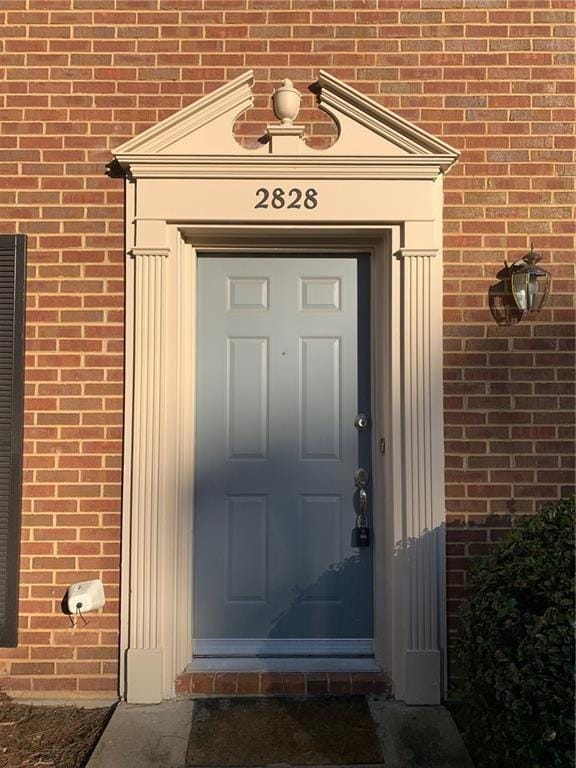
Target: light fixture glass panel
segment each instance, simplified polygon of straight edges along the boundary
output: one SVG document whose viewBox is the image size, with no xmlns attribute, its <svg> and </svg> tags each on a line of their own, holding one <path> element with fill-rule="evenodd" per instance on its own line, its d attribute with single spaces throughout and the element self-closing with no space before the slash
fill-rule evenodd
<svg viewBox="0 0 576 768">
<path fill-rule="evenodd" d="M 515 301 L 518 307 L 522 311 L 526 311 L 528 308 L 527 293 L 527 284 L 526 275 L 520 272 L 518 272 L 512 275 L 512 290 Z"/>
<path fill-rule="evenodd" d="M 538 311 L 543 307 L 549 291 L 550 281 L 550 273 L 536 265 L 540 257 L 532 251 L 522 261 L 518 262 L 518 266 L 513 266 L 511 276 L 511 286 L 514 299 L 519 309 L 524 312 Z"/>
</svg>

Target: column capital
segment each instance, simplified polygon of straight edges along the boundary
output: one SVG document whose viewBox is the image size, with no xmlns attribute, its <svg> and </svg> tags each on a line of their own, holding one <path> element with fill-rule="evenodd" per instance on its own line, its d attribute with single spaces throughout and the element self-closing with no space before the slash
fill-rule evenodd
<svg viewBox="0 0 576 768">
<path fill-rule="evenodd" d="M 129 254 L 135 257 L 137 256 L 146 257 L 168 257 L 170 254 L 170 249 L 165 247 L 135 247 L 130 249 Z"/>
<path fill-rule="evenodd" d="M 399 259 L 417 257 L 427 257 L 429 258 L 437 256 L 439 254 L 439 250 L 434 248 L 429 249 L 415 248 L 401 248 L 396 251 L 394 255 Z"/>
</svg>

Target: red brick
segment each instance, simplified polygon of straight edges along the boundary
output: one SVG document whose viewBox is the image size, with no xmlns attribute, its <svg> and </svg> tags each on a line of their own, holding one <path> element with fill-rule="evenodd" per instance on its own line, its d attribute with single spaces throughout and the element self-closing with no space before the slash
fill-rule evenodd
<svg viewBox="0 0 576 768">
<path fill-rule="evenodd" d="M 214 694 L 215 675 L 212 673 L 199 673 L 192 673 L 190 688 L 191 693 L 196 694 Z"/>
<path fill-rule="evenodd" d="M 303 695 L 306 693 L 305 676 L 304 674 L 295 673 L 285 674 L 283 676 L 283 692 L 288 694 L 297 695 Z"/>
<path fill-rule="evenodd" d="M 370 674 L 355 673 L 351 675 L 351 694 L 369 694 L 374 692 L 374 675 Z"/>
<path fill-rule="evenodd" d="M 446 454 L 449 527 L 473 528 L 478 515 L 506 511 L 505 490 L 516 494 L 519 512 L 532 513 L 543 499 L 566 492 L 573 453 L 571 386 L 573 381 L 573 226 L 570 193 L 571 112 L 573 13 L 565 3 L 542 11 L 512 3 L 458 8 L 451 2 L 424 8 L 418 0 L 376 9 L 376 2 L 319 0 L 285 2 L 231 0 L 204 8 L 200 0 L 85 1 L 73 11 L 68 0 L 30 0 L 27 10 L 16 0 L 2 4 L 5 76 L 0 82 L 5 121 L 0 141 L 0 200 L 3 232 L 29 232 L 28 330 L 23 565 L 35 569 L 23 571 L 23 657 L 3 649 L 1 659 L 46 661 L 72 649 L 77 660 L 117 659 L 116 635 L 103 629 L 82 635 L 66 629 L 50 589 L 96 567 L 118 582 L 117 540 L 120 490 L 114 470 L 122 465 L 121 423 L 123 372 L 123 182 L 102 175 L 109 149 L 249 67 L 257 70 L 257 108 L 238 126 L 244 141 L 255 141 L 270 116 L 268 97 L 289 66 L 305 95 L 301 116 L 315 139 L 326 139 L 333 130 L 305 90 L 321 65 L 330 68 L 364 92 L 462 150 L 462 158 L 445 180 L 445 330 Z M 532 236 L 554 278 L 549 310 L 511 327 L 498 327 L 489 312 L 487 293 L 503 263 L 527 252 Z M 97 692 L 98 674 L 14 675 L 8 671 L 13 690 Z M 450 610 L 456 612 L 460 594 L 466 552 L 450 549 L 459 556 L 449 560 Z M 488 541 L 467 541 L 467 554 L 483 552 L 500 534 L 496 532 Z M 238 687 L 252 693 L 258 677 L 238 676 Z M 113 692 L 113 666 L 107 667 L 101 686 Z M 325 682 L 308 677 L 308 691 L 324 692 Z M 46 616 L 33 613 L 42 597 L 51 605 Z M 214 688 L 214 678 L 196 682 Z"/>
<path fill-rule="evenodd" d="M 242 672 L 238 673 L 237 690 L 237 694 L 252 695 L 256 695 L 260 693 L 260 675 L 257 673 Z"/>
<path fill-rule="evenodd" d="M 101 676 L 90 678 L 78 677 L 78 691 L 105 691 L 111 693 L 116 693 L 118 687 L 117 676 L 106 677 L 101 675 Z"/>
<path fill-rule="evenodd" d="M 191 674 L 187 673 L 182 673 L 176 678 L 175 685 L 175 693 L 177 697 L 186 695 L 191 693 Z"/>
<path fill-rule="evenodd" d="M 276 694 L 280 694 L 284 692 L 283 677 L 282 673 L 263 672 L 260 676 L 260 693 L 264 695 Z"/>
<path fill-rule="evenodd" d="M 307 674 L 307 691 L 308 695 L 324 695 L 328 693 L 328 677 L 326 673 L 322 674 Z"/>
<path fill-rule="evenodd" d="M 330 672 L 328 676 L 329 694 L 341 694 L 346 695 L 351 693 L 351 674 Z"/>
<path fill-rule="evenodd" d="M 238 692 L 238 673 L 218 673 L 214 675 L 214 694 L 233 695 Z"/>
<path fill-rule="evenodd" d="M 11 675 L 26 675 L 35 677 L 39 675 L 54 675 L 54 664 L 49 662 L 13 662 L 11 665 Z"/>
</svg>

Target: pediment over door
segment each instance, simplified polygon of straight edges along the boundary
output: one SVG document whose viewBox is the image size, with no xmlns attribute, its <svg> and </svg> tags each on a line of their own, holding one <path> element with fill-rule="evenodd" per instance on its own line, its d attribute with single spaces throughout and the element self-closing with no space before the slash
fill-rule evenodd
<svg viewBox="0 0 576 768">
<path fill-rule="evenodd" d="M 388 168 L 388 176 L 393 168 L 395 177 L 432 178 L 448 170 L 458 157 L 457 150 L 364 95 L 326 71 L 319 71 L 319 108 L 332 117 L 338 129 L 338 139 L 326 150 L 318 150 L 306 145 L 306 126 L 297 124 L 282 125 L 278 122 L 267 126 L 268 141 L 256 149 L 243 148 L 235 139 L 234 126 L 240 115 L 253 105 L 253 71 L 247 72 L 119 146 L 114 153 L 118 162 L 135 176 L 159 175 L 152 171 L 152 166 L 163 166 L 163 175 L 198 175 L 198 167 L 217 164 L 218 160 L 230 162 L 243 176 L 247 167 L 260 167 L 274 157 L 277 161 L 283 157 L 293 163 L 298 162 L 308 167 L 314 164 L 343 167 L 353 165 L 364 167 L 366 177 L 372 177 L 376 168 Z"/>
</svg>

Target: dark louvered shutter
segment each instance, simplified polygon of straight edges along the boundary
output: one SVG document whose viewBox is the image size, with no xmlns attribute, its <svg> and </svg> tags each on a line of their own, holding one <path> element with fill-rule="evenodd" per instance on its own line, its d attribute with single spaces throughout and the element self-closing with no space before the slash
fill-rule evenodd
<svg viewBox="0 0 576 768">
<path fill-rule="evenodd" d="M 26 241 L 25 235 L 0 235 L 0 646 L 13 646 L 17 644 L 18 602 L 18 573 L 20 526 L 22 458 L 23 405 L 24 308 Z"/>
</svg>

